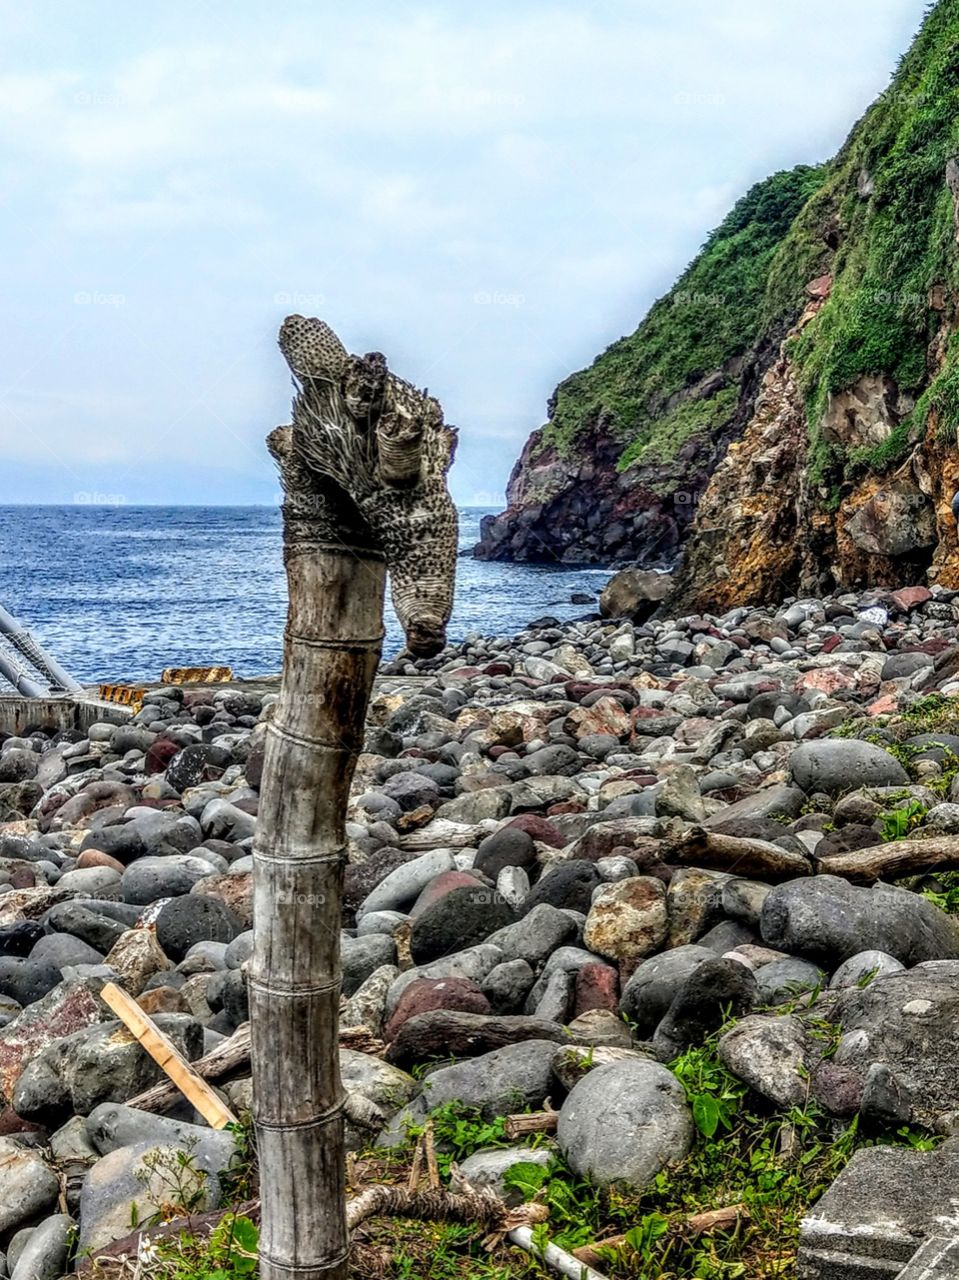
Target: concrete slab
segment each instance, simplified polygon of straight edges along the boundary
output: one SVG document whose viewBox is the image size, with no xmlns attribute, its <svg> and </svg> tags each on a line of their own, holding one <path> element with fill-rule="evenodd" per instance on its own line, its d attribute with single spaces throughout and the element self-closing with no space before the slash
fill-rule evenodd
<svg viewBox="0 0 959 1280">
<path fill-rule="evenodd" d="M 923 1152 L 893 1147 L 878 1147 L 861 1149 L 801 1224 L 798 1260 L 798 1280 L 894 1280 L 928 1239 L 959 1236 L 959 1152 L 951 1149 Z"/>
<path fill-rule="evenodd" d="M 902 1271 L 896 1280 L 959 1280 L 959 1239 L 940 1237 L 934 1237 L 926 1242 Z"/>
</svg>

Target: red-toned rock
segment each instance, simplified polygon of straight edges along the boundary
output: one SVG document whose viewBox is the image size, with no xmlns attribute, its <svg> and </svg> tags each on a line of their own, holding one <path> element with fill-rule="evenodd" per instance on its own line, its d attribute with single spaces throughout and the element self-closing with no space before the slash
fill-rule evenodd
<svg viewBox="0 0 959 1280">
<path fill-rule="evenodd" d="M 842 642 L 842 637 L 838 634 L 834 634 L 827 637 L 822 646 L 821 652 L 827 654 L 835 650 Z"/>
<path fill-rule="evenodd" d="M 615 1013 L 618 1009 L 618 974 L 616 968 L 599 962 L 585 964 L 577 973 L 574 994 L 574 1017 L 594 1009 L 607 1009 Z"/>
<path fill-rule="evenodd" d="M 854 687 L 856 683 L 856 675 L 836 666 L 835 668 L 821 668 L 806 672 L 800 676 L 796 686 L 797 690 L 815 689 L 828 694 L 841 690 Z"/>
<path fill-rule="evenodd" d="M 78 856 L 76 862 L 77 869 L 85 869 L 91 867 L 107 867 L 115 870 L 122 874 L 125 869 L 124 865 L 116 859 L 102 851 L 90 848 L 82 851 Z"/>
<path fill-rule="evenodd" d="M 41 1127 L 21 1118 L 11 1107 L 0 1108 L 0 1137 L 21 1133 L 43 1132 Z"/>
<path fill-rule="evenodd" d="M 617 698 L 605 696 L 600 698 L 588 707 L 582 705 L 573 710 L 566 719 L 564 727 L 566 732 L 578 739 L 588 735 L 602 734 L 622 738 L 629 734 L 631 726 L 630 715 Z"/>
<path fill-rule="evenodd" d="M 403 991 L 396 1008 L 385 1029 L 385 1038 L 387 1042 L 394 1039 L 402 1026 L 410 1018 L 429 1011 L 440 1009 L 482 1014 L 491 1014 L 491 1008 L 486 997 L 476 983 L 468 979 L 452 977 L 439 979 L 421 978 L 415 980 Z"/>
<path fill-rule="evenodd" d="M 478 888 L 480 884 L 476 877 L 464 871 L 453 870 L 440 873 L 420 893 L 409 913 L 415 919 L 429 907 L 455 889 L 466 888 Z"/>
<path fill-rule="evenodd" d="M 113 1016 L 108 1008 L 94 993 L 100 984 L 94 979 L 82 979 L 69 983 L 61 983 L 46 995 L 26 1008 L 15 1021 L 0 1031 L 0 1097 L 10 1100 L 17 1080 L 30 1059 L 48 1045 L 75 1031 L 108 1020 Z"/>
<path fill-rule="evenodd" d="M 586 811 L 586 803 L 575 800 L 558 802 L 547 807 L 547 816 L 574 813 L 581 813 Z"/>
<path fill-rule="evenodd" d="M 145 772 L 150 775 L 165 771 L 166 767 L 181 749 L 178 745 L 168 739 L 160 738 L 151 744 L 146 754 L 145 761 Z"/>
<path fill-rule="evenodd" d="M 898 704 L 898 698 L 893 694 L 886 694 L 867 706 L 867 714 L 872 717 L 889 714 L 893 713 L 897 708 Z"/>
<path fill-rule="evenodd" d="M 524 830 L 535 840 L 555 848 L 560 849 L 565 847 L 566 842 L 557 829 L 544 818 L 538 815 L 529 813 L 519 815 L 511 820 L 506 825 Z"/>
<path fill-rule="evenodd" d="M 923 586 L 915 586 L 901 589 L 891 593 L 890 599 L 900 610 L 907 612 L 923 604 L 933 598 L 930 590 Z"/>
</svg>

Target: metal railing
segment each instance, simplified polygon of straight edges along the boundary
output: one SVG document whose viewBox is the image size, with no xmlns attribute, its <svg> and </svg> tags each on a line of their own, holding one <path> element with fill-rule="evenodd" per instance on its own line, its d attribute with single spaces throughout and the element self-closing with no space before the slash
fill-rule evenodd
<svg viewBox="0 0 959 1280">
<path fill-rule="evenodd" d="M 78 691 L 83 687 L 68 674 L 60 664 L 47 653 L 27 628 L 14 616 L 0 605 L 0 675 L 25 697 L 47 697 L 52 693 Z"/>
</svg>

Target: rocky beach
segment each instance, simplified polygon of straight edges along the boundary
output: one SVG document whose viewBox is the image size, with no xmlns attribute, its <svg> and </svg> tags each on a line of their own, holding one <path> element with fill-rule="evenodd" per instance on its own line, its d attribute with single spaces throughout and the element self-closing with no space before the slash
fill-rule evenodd
<svg viewBox="0 0 959 1280">
<path fill-rule="evenodd" d="M 390 1158 L 429 1116 L 454 1107 L 499 1128 L 497 1140 L 462 1160 L 459 1175 L 513 1194 L 507 1168 L 551 1161 L 587 1186 L 628 1190 L 641 1223 L 644 1200 L 716 1133 L 722 1098 L 689 1083 L 689 1055 L 709 1051 L 740 1099 L 788 1132 L 801 1111 L 826 1145 L 855 1129 L 863 1140 L 943 1147 L 904 1158 L 945 1160 L 959 1113 L 954 1063 L 959 1046 L 959 899 L 952 870 L 959 866 L 959 592 L 909 586 L 685 617 L 553 619 L 545 616 L 515 636 L 471 636 L 426 662 L 401 656 L 383 665 L 350 798 L 343 920 L 342 1068 L 350 1102 L 349 1144 L 361 1159 Z M 36 725 L 0 744 L 0 1236 L 11 1280 L 53 1279 L 170 1211 L 169 1159 L 187 1150 L 191 1210 L 214 1210 L 231 1201 L 238 1133 L 210 1130 L 184 1101 L 148 1093 L 165 1077 L 99 996 L 107 980 L 126 990 L 241 1117 L 250 1103 L 249 1062 L 225 1051 L 243 1040 L 252 921 L 252 859 L 265 728 L 277 695 L 252 687 L 201 688 L 155 687 L 128 721 L 55 734 Z M 786 1248 L 805 1276 L 848 1274 L 819 1269 L 815 1204 Z M 556 1110 L 535 1141 L 502 1139 L 503 1117 Z M 941 1208 L 931 1192 L 911 1229 L 918 1248 Z M 784 1170 L 794 1156 L 785 1140 L 774 1156 Z"/>
</svg>

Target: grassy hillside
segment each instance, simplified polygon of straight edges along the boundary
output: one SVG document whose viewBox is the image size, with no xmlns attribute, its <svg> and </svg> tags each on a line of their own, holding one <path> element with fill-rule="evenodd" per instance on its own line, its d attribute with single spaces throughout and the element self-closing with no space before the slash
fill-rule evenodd
<svg viewBox="0 0 959 1280">
<path fill-rule="evenodd" d="M 801 213 L 777 252 L 771 268 L 767 315 L 783 302 L 780 295 L 796 285 L 797 271 L 827 209 L 834 218 L 838 241 L 832 266 L 835 282 L 829 302 L 796 342 L 792 353 L 800 365 L 814 452 L 814 478 L 837 480 L 859 465 L 880 470 L 901 458 L 921 432 L 932 407 L 954 421 L 959 413 L 959 373 L 954 351 L 932 383 L 927 370 L 927 349 L 937 329 L 954 308 L 949 296 L 958 284 L 953 198 L 946 179 L 947 162 L 959 155 L 959 0 L 942 0 L 930 12 L 890 86 L 864 116 L 831 166 L 816 200 Z M 883 446 L 845 458 L 818 435 L 829 394 L 848 387 L 864 374 L 885 374 L 918 400 L 914 409 Z M 930 289 L 945 285 L 944 295 L 933 308 Z"/>
<path fill-rule="evenodd" d="M 727 387 L 692 402 L 669 407 L 670 398 L 748 350 L 758 335 L 763 315 L 770 262 L 802 207 L 824 182 L 824 169 L 802 166 L 775 174 L 753 187 L 732 209 L 670 292 L 656 302 L 636 332 L 612 344 L 589 368 L 570 376 L 557 389 L 553 414 L 543 433 L 543 441 L 566 453 L 582 430 L 600 417 L 609 419 L 612 431 L 624 441 L 621 466 L 637 460 L 662 460 L 698 430 L 726 421 L 736 400 Z"/>
<path fill-rule="evenodd" d="M 587 427 L 602 419 L 623 445 L 619 466 L 668 461 L 690 436 L 719 429 L 732 415 L 739 389 L 736 375 L 697 384 L 753 347 L 764 335 L 779 334 L 799 312 L 805 283 L 828 270 L 836 277 L 830 300 L 795 342 L 792 352 L 800 367 L 813 448 L 813 479 L 836 484 L 857 468 L 883 469 L 902 457 L 921 432 L 932 407 L 950 422 L 959 421 L 959 358 L 952 351 L 939 375 L 931 381 L 926 354 L 937 327 L 952 316 L 951 291 L 959 286 L 953 200 L 946 178 L 947 161 L 959 157 L 959 0 L 942 0 L 929 11 L 918 35 L 887 89 L 857 124 L 840 153 L 828 164 L 779 172 L 753 187 L 734 207 L 669 293 L 656 302 L 635 332 L 613 344 L 589 367 L 561 383 L 540 442 L 568 454 Z M 846 456 L 819 437 L 819 427 L 829 396 L 869 373 L 886 375 L 916 400 L 915 408 L 880 447 Z M 946 286 L 935 307 L 930 305 L 932 285 Z M 691 399 L 676 395 L 695 387 Z"/>
</svg>

